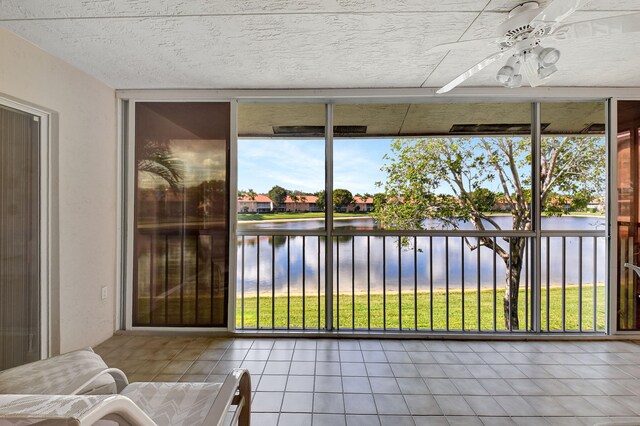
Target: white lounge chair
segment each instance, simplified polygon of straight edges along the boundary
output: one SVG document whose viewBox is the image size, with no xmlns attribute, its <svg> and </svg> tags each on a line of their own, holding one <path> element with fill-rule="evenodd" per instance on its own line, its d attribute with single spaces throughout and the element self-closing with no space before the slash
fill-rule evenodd
<svg viewBox="0 0 640 426">
<path fill-rule="evenodd" d="M 116 372 L 112 375 L 102 373 L 111 371 L 101 357 L 90 348 L 87 348 L 23 365 L 0 372 L 0 394 L 54 394 L 61 395 L 84 394 L 112 394 L 118 391 L 117 384 L 113 377 L 120 379 L 125 373 Z M 123 388 L 122 383 L 119 388 Z"/>
<path fill-rule="evenodd" d="M 0 410 L 0 425 L 85 425 L 102 424 L 108 421 L 112 424 L 150 426 L 220 426 L 226 424 L 248 426 L 250 422 L 250 406 L 251 392 L 250 375 L 246 369 L 234 369 L 222 383 L 176 383 L 142 382 L 129 384 L 125 374 L 119 370 L 105 366 L 98 372 L 93 363 L 77 370 L 80 374 L 68 369 L 70 359 L 86 359 L 86 354 L 71 355 L 67 354 L 12 369 L 0 373 Z M 89 389 L 95 392 L 97 383 L 110 383 L 115 393 L 100 395 L 81 395 L 76 393 Z M 57 387 L 41 383 L 45 371 L 56 371 L 53 381 L 58 383 Z M 227 418 L 231 405 L 236 407 L 229 423 Z M 8 379 L 16 379 L 16 390 L 12 390 Z M 99 356 L 90 351 L 92 360 Z M 35 374 L 40 380 L 32 382 Z M 62 370 L 70 377 L 64 378 Z M 55 363 L 61 358 L 61 366 Z"/>
</svg>

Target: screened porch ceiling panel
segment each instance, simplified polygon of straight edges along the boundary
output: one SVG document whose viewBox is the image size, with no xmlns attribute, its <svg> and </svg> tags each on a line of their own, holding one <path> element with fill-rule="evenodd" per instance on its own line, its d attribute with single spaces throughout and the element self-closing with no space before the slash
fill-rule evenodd
<svg viewBox="0 0 640 426">
<path fill-rule="evenodd" d="M 216 1 L 200 0 L 181 1 L 163 0 L 64 0 L 53 2 L 37 0 L 0 0 L 0 25 L 116 88 L 334 88 L 381 87 L 437 87 L 489 54 L 490 50 L 428 54 L 424 52 L 437 44 L 493 35 L 494 29 L 521 0 L 365 0 L 357 1 L 335 0 Z M 564 44 L 558 72 L 547 85 L 553 86 L 640 86 L 637 70 L 640 62 L 640 35 L 626 35 Z M 571 17 L 573 21 L 640 11 L 640 2 L 635 0 L 593 0 Z M 468 86 L 497 86 L 494 77 L 498 64 L 467 81 Z"/>
<path fill-rule="evenodd" d="M 528 125 L 531 121 L 531 105 L 527 103 L 441 103 L 429 104 L 372 104 L 350 105 L 339 104 L 334 106 L 334 126 L 366 126 L 366 132 L 361 134 L 348 134 L 349 137 L 397 136 L 463 134 L 482 134 L 484 128 L 504 128 L 504 131 L 494 131 L 495 134 L 528 133 L 531 129 L 522 127 L 520 131 L 515 131 L 508 125 Z M 238 132 L 241 137 L 275 137 L 274 129 L 281 126 L 300 127 L 300 131 L 286 136 L 319 136 L 314 129 L 325 124 L 324 107 L 320 105 L 298 104 L 240 104 L 238 116 Z M 563 102 L 561 103 L 543 103 L 541 115 L 545 133 L 552 134 L 573 134 L 594 133 L 592 126 L 602 129 L 605 119 L 604 102 Z M 455 129 L 467 129 L 463 133 Z"/>
</svg>

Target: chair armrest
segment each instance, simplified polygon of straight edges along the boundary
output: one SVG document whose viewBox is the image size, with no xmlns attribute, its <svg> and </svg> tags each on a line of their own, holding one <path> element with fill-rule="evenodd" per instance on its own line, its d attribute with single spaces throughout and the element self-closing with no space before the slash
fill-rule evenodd
<svg viewBox="0 0 640 426">
<path fill-rule="evenodd" d="M 218 393 L 203 424 L 208 426 L 209 425 L 221 426 L 225 424 L 226 415 L 231 405 L 236 405 L 237 408 L 230 425 L 249 426 L 251 410 L 251 384 L 249 371 L 246 369 L 236 368 L 227 376 Z"/>
<path fill-rule="evenodd" d="M 640 277 L 640 267 L 637 266 L 630 263 L 625 263 L 624 266 L 632 270 L 633 271 Z"/>
<path fill-rule="evenodd" d="M 119 393 L 129 384 L 128 380 L 124 372 L 119 369 L 115 368 L 107 368 L 95 374 L 72 392 L 71 395 L 76 395 L 92 383 L 98 378 L 104 374 L 108 374 L 111 375 L 115 382 L 116 386 L 116 392 Z"/>
<path fill-rule="evenodd" d="M 81 425 L 92 425 L 97 421 L 106 417 L 115 418 L 119 417 L 136 426 L 158 426 L 129 399 L 120 395 L 98 395 L 94 396 L 76 395 L 0 395 L 0 419 L 26 420 L 31 419 L 71 420 Z"/>
</svg>

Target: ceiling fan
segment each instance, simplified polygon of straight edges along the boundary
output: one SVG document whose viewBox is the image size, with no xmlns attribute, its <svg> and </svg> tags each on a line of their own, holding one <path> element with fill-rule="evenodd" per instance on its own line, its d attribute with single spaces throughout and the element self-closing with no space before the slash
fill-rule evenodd
<svg viewBox="0 0 640 426">
<path fill-rule="evenodd" d="M 485 48 L 493 45 L 499 50 L 472 67 L 435 92 L 439 94 L 448 92 L 486 67 L 504 57 L 508 58 L 505 64 L 497 73 L 496 80 L 505 87 L 514 88 L 522 86 L 525 77 L 532 87 L 538 86 L 557 71 L 556 64 L 560 58 L 560 51 L 552 47 L 543 47 L 542 43 L 561 43 L 566 40 L 579 39 L 640 31 L 640 13 L 584 21 L 561 25 L 564 20 L 591 0 L 555 0 L 542 9 L 536 1 L 530 1 L 520 4 L 510 11 L 508 19 L 497 28 L 497 37 L 441 44 L 426 51 L 432 53 L 456 50 Z"/>
</svg>

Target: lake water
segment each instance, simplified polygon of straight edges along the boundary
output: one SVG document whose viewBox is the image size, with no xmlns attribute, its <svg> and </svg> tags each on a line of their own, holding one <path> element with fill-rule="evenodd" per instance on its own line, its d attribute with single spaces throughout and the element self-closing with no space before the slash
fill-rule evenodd
<svg viewBox="0 0 640 426">
<path fill-rule="evenodd" d="M 495 274 L 497 288 L 503 288 L 505 281 L 505 262 L 496 256 L 494 270 L 494 251 L 481 247 L 479 260 L 477 250 L 470 250 L 461 237 L 419 237 L 415 240 L 411 237 L 408 245 L 399 245 L 396 237 L 359 237 L 340 237 L 334 244 L 334 262 L 338 267 L 334 274 L 334 291 L 347 292 L 366 292 L 369 284 L 372 292 L 379 292 L 386 286 L 387 291 L 412 291 L 417 281 L 418 291 L 443 288 L 448 284 L 450 288 L 464 288 L 493 287 Z M 256 237 L 246 236 L 243 255 L 241 239 L 238 239 L 238 292 L 244 287 L 245 293 L 270 292 L 273 286 L 276 292 L 286 292 L 289 285 L 292 293 L 302 293 L 303 281 L 306 293 L 317 294 L 318 286 L 324 289 L 324 239 L 316 237 Z M 543 264 L 542 269 L 543 284 L 560 285 L 564 277 L 567 285 L 578 284 L 580 277 L 580 243 L 577 237 L 566 237 L 565 263 L 563 268 L 562 238 L 549 238 L 549 248 L 545 239 L 542 245 Z M 595 281 L 604 282 L 606 274 L 606 238 L 585 237 L 582 241 L 582 283 L 589 285 Z M 556 218 L 542 218 L 543 230 L 604 230 L 605 220 L 601 218 L 567 216 Z M 321 219 L 311 221 L 257 222 L 241 225 L 242 230 L 249 226 L 253 229 L 321 230 L 324 223 Z M 375 229 L 375 224 L 371 218 L 336 220 L 336 227 L 344 229 Z M 511 216 L 498 216 L 494 218 L 504 230 L 509 228 Z M 523 287 L 530 269 L 525 266 L 521 283 Z M 499 244 L 505 249 L 508 242 L 498 239 Z M 473 229 L 472 225 L 466 224 L 461 229 Z M 545 263 L 549 249 L 549 268 Z M 594 277 L 594 253 L 596 269 Z M 475 244 L 473 237 L 469 243 Z"/>
</svg>

